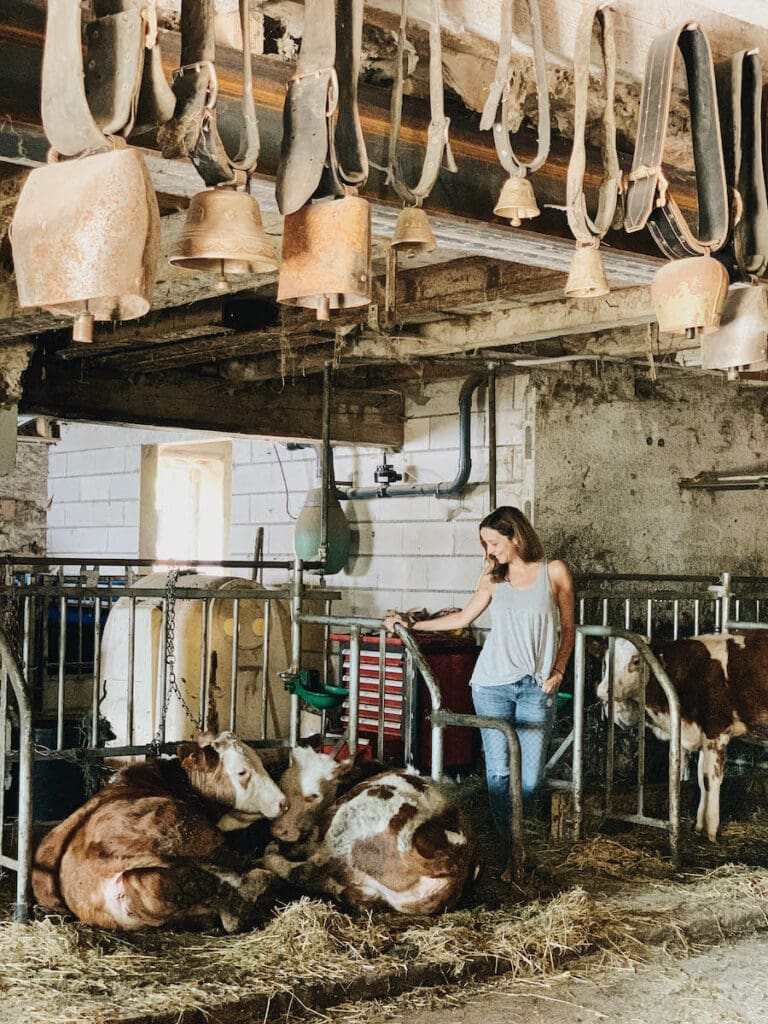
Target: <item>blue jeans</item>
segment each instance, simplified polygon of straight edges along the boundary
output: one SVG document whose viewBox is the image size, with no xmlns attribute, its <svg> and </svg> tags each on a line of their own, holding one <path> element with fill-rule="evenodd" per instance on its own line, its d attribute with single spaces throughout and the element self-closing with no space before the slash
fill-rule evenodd
<svg viewBox="0 0 768 1024">
<path fill-rule="evenodd" d="M 475 709 L 478 715 L 503 718 L 515 728 L 520 739 L 523 806 L 524 814 L 533 811 L 534 795 L 542 777 L 547 758 L 548 744 L 554 722 L 557 694 L 545 694 L 533 677 L 528 676 L 514 683 L 490 686 L 473 685 L 472 690 Z M 507 840 L 510 834 L 509 809 L 509 758 L 506 739 L 501 731 L 483 728 L 482 733 L 490 807 L 496 829 Z"/>
</svg>

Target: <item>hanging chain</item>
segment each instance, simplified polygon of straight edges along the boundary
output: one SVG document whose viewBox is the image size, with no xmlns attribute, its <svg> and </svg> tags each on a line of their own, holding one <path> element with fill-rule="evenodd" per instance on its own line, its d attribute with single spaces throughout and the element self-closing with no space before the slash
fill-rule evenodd
<svg viewBox="0 0 768 1024">
<path fill-rule="evenodd" d="M 165 668 L 166 694 L 157 731 L 151 745 L 158 752 L 164 737 L 168 709 L 172 696 L 176 695 L 186 716 L 198 732 L 202 730 L 202 726 L 189 707 L 177 682 L 175 668 L 175 605 L 176 597 L 175 593 L 179 574 L 179 568 L 173 568 L 167 575 L 165 587 L 166 620 L 165 643 Z"/>
</svg>

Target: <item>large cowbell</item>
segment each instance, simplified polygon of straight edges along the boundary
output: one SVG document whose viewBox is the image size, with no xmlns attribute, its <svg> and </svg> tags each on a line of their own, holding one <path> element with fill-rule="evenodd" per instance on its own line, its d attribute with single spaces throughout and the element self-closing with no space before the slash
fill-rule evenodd
<svg viewBox="0 0 768 1024">
<path fill-rule="evenodd" d="M 739 372 L 768 370 L 768 292 L 761 283 L 749 286 L 734 285 L 729 289 L 718 330 L 701 339 L 702 368 L 707 369 L 725 369 L 730 377 L 737 377 Z"/>
<path fill-rule="evenodd" d="M 142 156 L 136 149 L 124 148 L 79 159 L 51 163 L 31 171 L 20 194 L 12 224 L 11 237 L 20 306 L 41 307 L 55 314 L 75 317 L 74 340 L 91 341 L 91 322 L 133 319 L 149 311 L 159 249 L 160 221 L 156 197 Z"/>
<path fill-rule="evenodd" d="M 360 197 L 348 195 L 340 199 L 325 200 L 306 205 L 285 217 L 283 234 L 282 255 L 277 294 L 279 302 L 317 309 L 318 320 L 328 320 L 330 310 L 352 308 L 367 305 L 371 300 L 371 216 L 369 203 Z"/>
</svg>

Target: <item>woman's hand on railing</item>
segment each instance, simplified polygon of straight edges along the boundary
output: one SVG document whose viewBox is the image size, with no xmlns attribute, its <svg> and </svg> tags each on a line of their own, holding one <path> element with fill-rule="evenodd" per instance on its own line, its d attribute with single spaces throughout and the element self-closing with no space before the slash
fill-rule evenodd
<svg viewBox="0 0 768 1024">
<path fill-rule="evenodd" d="M 390 633 L 394 633 L 394 626 L 398 624 L 408 629 L 412 627 L 413 621 L 410 615 L 390 609 L 385 612 L 384 621 L 386 629 Z"/>
</svg>

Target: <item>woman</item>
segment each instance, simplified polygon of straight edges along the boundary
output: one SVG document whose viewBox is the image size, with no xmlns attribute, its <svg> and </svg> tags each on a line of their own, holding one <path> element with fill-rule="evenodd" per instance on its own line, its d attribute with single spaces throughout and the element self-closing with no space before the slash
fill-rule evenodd
<svg viewBox="0 0 768 1024">
<path fill-rule="evenodd" d="M 388 630 L 397 622 L 415 631 L 452 630 L 470 625 L 490 606 L 491 630 L 478 659 L 471 680 L 476 714 L 504 718 L 515 727 L 521 743 L 523 808 L 530 814 L 536 789 L 541 781 L 555 712 L 556 698 L 575 640 L 573 583 L 570 571 L 562 561 L 546 561 L 542 543 L 528 519 L 514 506 L 501 506 L 484 518 L 479 525 L 480 541 L 486 556 L 486 566 L 475 593 L 463 610 L 439 618 L 413 622 L 396 613 L 385 618 Z M 509 764 L 506 739 L 500 731 L 482 730 L 490 804 L 496 830 L 507 840 L 509 836 Z"/>
</svg>

